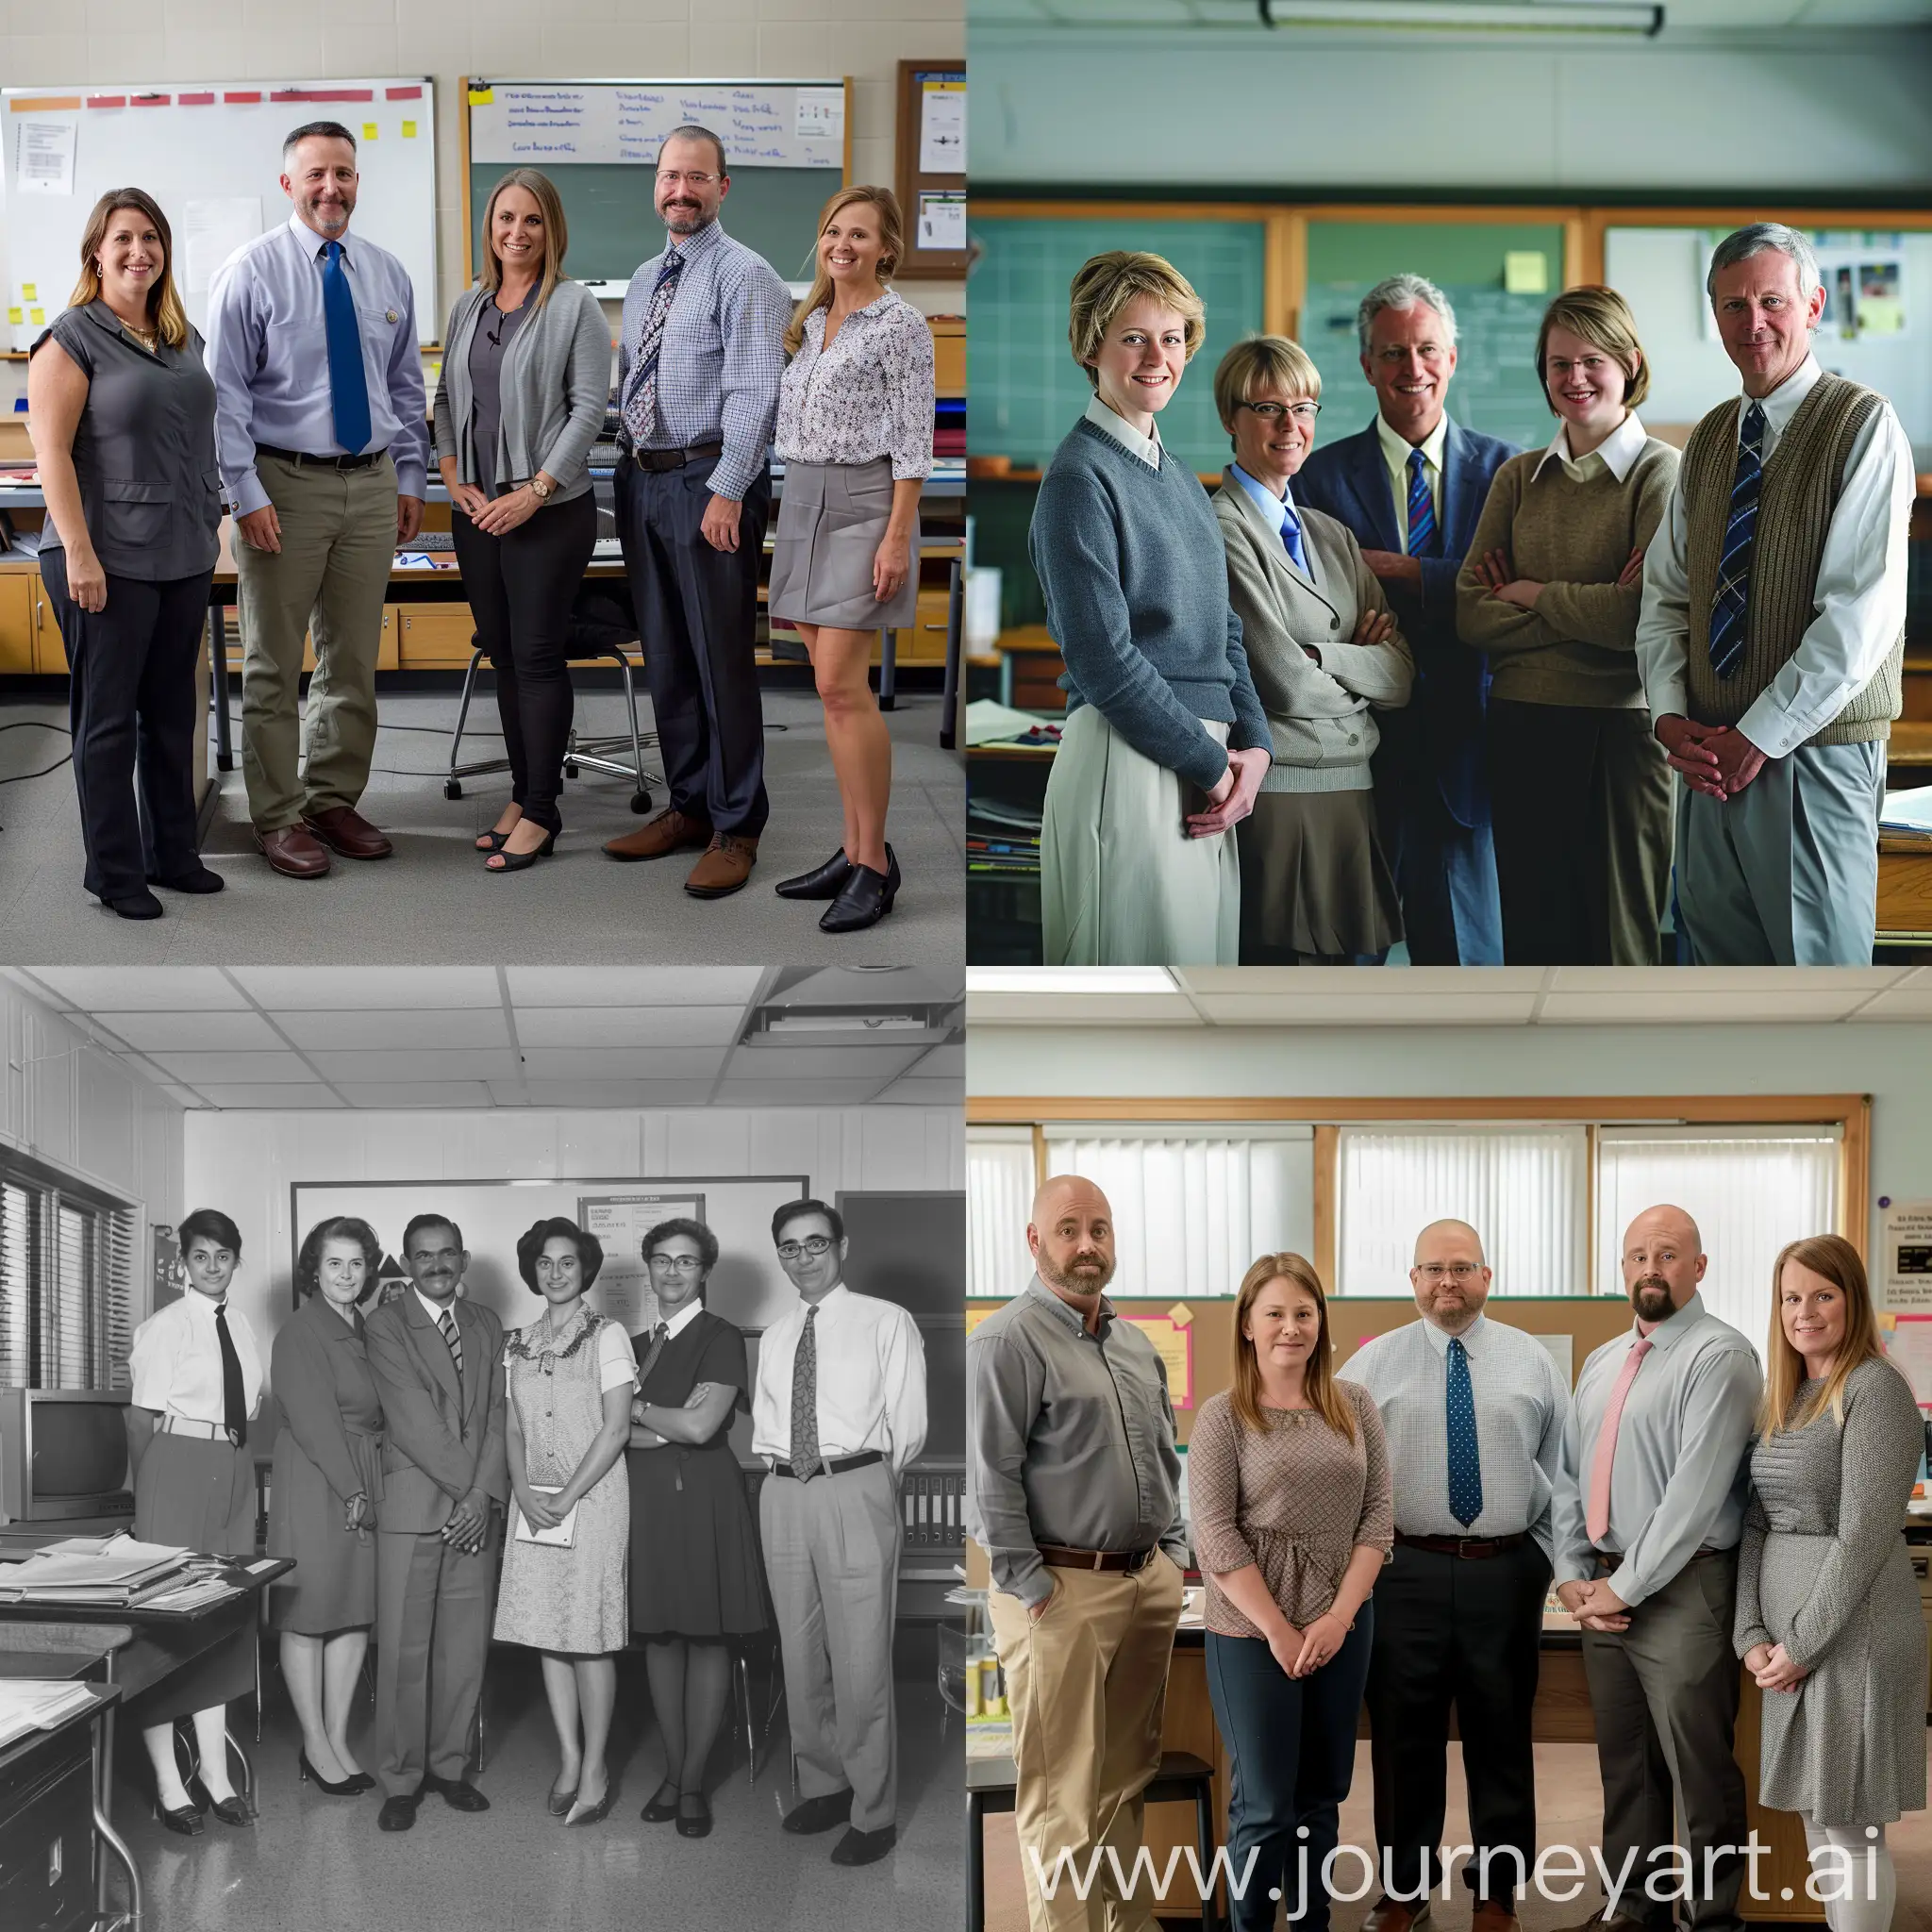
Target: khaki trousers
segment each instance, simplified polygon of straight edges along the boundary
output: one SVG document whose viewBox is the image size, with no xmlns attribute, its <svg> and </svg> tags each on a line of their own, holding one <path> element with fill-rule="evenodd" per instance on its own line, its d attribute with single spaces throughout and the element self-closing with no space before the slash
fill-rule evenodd
<svg viewBox="0 0 1932 1932">
<path fill-rule="evenodd" d="M 363 470 L 340 472 L 261 455 L 257 472 L 278 515 L 280 553 L 258 551 L 237 537 L 233 545 L 239 582 L 239 617 L 243 644 L 243 766 L 251 820 L 263 832 L 286 828 L 307 815 L 358 803 L 367 782 L 376 735 L 375 668 L 380 644 L 383 603 L 395 552 L 397 489 L 393 465 L 388 458 Z M 312 638 L 316 660 L 304 724 L 297 725 L 305 631 Z"/>
<path fill-rule="evenodd" d="M 1130 1876 L 1141 1843 L 1142 1792 L 1158 1770 L 1167 1675 L 1183 1594 L 1183 1573 L 1161 1552 L 1133 1575 L 1053 1568 L 1057 1595 L 1036 1622 L 1017 1597 L 992 1591 L 988 1603 L 1012 1718 L 1017 1825 L 1032 1932 L 1155 1932 L 1155 1901 L 1144 1879 L 1132 1897 L 1123 1897 L 1105 1848 L 1114 1849 L 1123 1874 Z M 1102 1855 L 1085 1902 L 1065 1874 L 1047 1899 L 1039 1882 L 1040 1867 L 1051 1877 L 1063 1848 L 1081 1875 L 1097 1847 Z"/>
</svg>

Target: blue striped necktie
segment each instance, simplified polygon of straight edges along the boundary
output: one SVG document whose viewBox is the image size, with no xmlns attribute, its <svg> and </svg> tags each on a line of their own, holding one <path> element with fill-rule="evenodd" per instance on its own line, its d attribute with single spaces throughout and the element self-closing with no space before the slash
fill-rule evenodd
<svg viewBox="0 0 1932 1932">
<path fill-rule="evenodd" d="M 1408 459 L 1407 530 L 1406 552 L 1411 556 L 1422 555 L 1436 530 L 1436 513 L 1427 475 L 1424 452 L 1419 447 L 1411 450 Z"/>
<path fill-rule="evenodd" d="M 1460 1338 L 1451 1337 L 1447 1348 L 1446 1431 L 1448 1457 L 1448 1491 L 1452 1513 L 1466 1529 L 1482 1512 L 1483 1502 L 1475 1416 L 1466 1351 Z"/>
<path fill-rule="evenodd" d="M 1291 559 L 1297 568 L 1307 574 L 1307 568 L 1301 524 L 1292 504 L 1284 499 L 1282 506 L 1283 513 L 1281 535 Z"/>
<path fill-rule="evenodd" d="M 327 359 L 334 435 L 340 446 L 349 454 L 360 454 L 370 440 L 372 427 L 370 403 L 358 322 L 339 241 L 325 243 L 322 275 Z"/>
<path fill-rule="evenodd" d="M 1746 642 L 1749 579 L 1762 477 L 1762 442 L 1767 425 L 1762 405 L 1753 400 L 1743 416 L 1729 508 L 1708 629 L 1708 646 L 1712 671 L 1718 678 L 1727 678 L 1740 667 Z"/>
</svg>

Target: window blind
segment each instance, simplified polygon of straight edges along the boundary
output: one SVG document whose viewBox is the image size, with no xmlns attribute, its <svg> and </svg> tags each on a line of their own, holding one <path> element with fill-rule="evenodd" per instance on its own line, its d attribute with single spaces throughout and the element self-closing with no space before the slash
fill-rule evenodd
<svg viewBox="0 0 1932 1932">
<path fill-rule="evenodd" d="M 59 1389 L 124 1389 L 130 1385 L 127 1370 L 138 1218 L 136 1210 L 25 1157 L 0 1152 L 0 1386 Z"/>
<path fill-rule="evenodd" d="M 969 1128 L 967 1145 L 968 1291 L 970 1297 L 1005 1299 L 1021 1291 L 1030 1276 L 1033 1265 L 1024 1236 L 1036 1186 L 1032 1132 L 1029 1127 L 976 1126 Z"/>
</svg>

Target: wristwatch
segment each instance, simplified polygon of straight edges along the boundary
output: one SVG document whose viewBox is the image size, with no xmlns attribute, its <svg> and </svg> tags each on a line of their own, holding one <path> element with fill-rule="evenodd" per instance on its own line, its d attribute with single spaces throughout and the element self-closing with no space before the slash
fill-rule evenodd
<svg viewBox="0 0 1932 1932">
<path fill-rule="evenodd" d="M 540 504 L 546 504 L 554 492 L 556 486 L 544 478 L 541 474 L 531 478 L 528 486 Z"/>
</svg>

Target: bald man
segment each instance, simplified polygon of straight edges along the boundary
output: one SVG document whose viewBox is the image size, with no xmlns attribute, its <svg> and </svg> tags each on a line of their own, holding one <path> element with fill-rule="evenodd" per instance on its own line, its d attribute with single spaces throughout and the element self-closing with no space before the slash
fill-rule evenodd
<svg viewBox="0 0 1932 1932">
<path fill-rule="evenodd" d="M 968 1342 L 967 1529 L 987 1548 L 992 1580 L 989 1609 L 1013 1721 L 1017 1824 L 1032 1932 L 1155 1932 L 1154 1899 L 1145 1885 L 1125 1896 L 1105 1856 L 1084 1900 L 1063 1877 L 1047 1898 L 1039 1876 L 1053 1878 L 1063 1852 L 1084 1876 L 1097 1847 L 1111 1847 L 1131 1878 L 1141 1840 L 1142 1793 L 1158 1765 L 1164 1694 L 1189 1553 L 1178 1507 L 1180 1466 L 1163 1361 L 1141 1331 L 1118 1319 L 1104 1291 L 1115 1270 L 1114 1228 L 1107 1197 L 1089 1180 L 1058 1175 L 1040 1189 L 1026 1233 L 1037 1274 L 1022 1291 L 973 1331 Z"/>
<path fill-rule="evenodd" d="M 1507 1932 L 1515 1917 L 1515 1893 L 1537 1857 L 1531 1713 L 1537 1688 L 1542 1608 L 1553 1567 L 1552 1499 L 1559 1477 L 1569 1392 L 1550 1353 L 1531 1336 L 1485 1316 L 1492 1277 L 1477 1230 L 1460 1220 L 1432 1222 L 1417 1238 L 1409 1278 L 1421 1319 L 1366 1342 L 1342 1372 L 1376 1400 L 1389 1440 L 1396 1528 L 1395 1550 L 1375 1589 L 1375 1627 L 1367 1691 L 1383 1895 L 1365 1920 L 1364 1932 L 1407 1932 L 1441 1879 L 1450 1707 L 1457 1713 L 1474 1846 L 1462 1878 L 1474 1896 L 1474 1932 Z"/>
<path fill-rule="evenodd" d="M 1557 1595 L 1579 1622 L 1604 1791 L 1603 1855 L 1608 1872 L 1629 1874 L 1604 1911 L 1574 1932 L 1670 1932 L 1675 1897 L 1694 1932 L 1740 1932 L 1741 1857 L 1712 1852 L 1745 1844 L 1745 1788 L 1732 1753 L 1740 1678 L 1730 1637 L 1748 1474 L 1747 1450 L 1763 1385 L 1756 1354 L 1742 1334 L 1707 1311 L 1696 1290 L 1707 1267 L 1695 1222 L 1682 1208 L 1661 1205 L 1638 1215 L 1624 1236 L 1621 1269 L 1635 1317 L 1631 1330 L 1591 1352 L 1577 1377 L 1556 1508 Z M 1688 1892 L 1677 1890 L 1676 1813 L 1692 1866 Z"/>
</svg>

